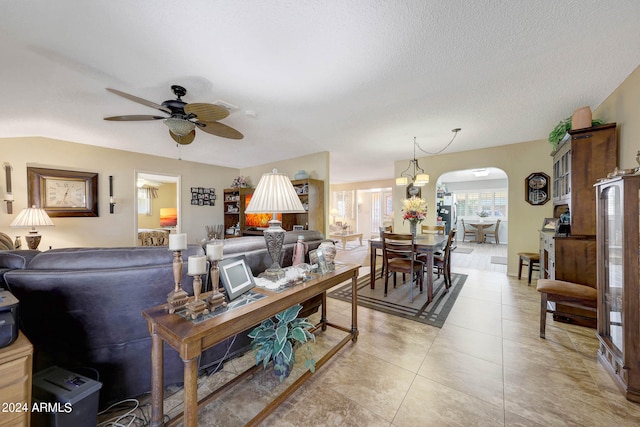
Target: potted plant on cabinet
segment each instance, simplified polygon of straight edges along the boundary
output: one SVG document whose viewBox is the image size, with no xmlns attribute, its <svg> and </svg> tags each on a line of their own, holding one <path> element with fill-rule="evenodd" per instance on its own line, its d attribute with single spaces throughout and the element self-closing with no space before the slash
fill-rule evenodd
<svg viewBox="0 0 640 427">
<path fill-rule="evenodd" d="M 567 133 L 568 131 L 572 129 L 572 117 L 568 117 L 568 118 L 561 120 L 554 128 L 550 133 L 548 140 L 552 146 L 554 151 L 557 149 L 559 144 Z M 604 121 L 599 119 L 592 119 L 592 126 L 599 126 L 605 123 Z"/>
<path fill-rule="evenodd" d="M 303 306 L 298 304 L 276 314 L 275 319 L 271 318 L 264 321 L 247 335 L 252 339 L 252 347 L 256 355 L 256 366 L 262 361 L 264 369 L 273 359 L 274 367 L 274 373 L 281 382 L 288 376 L 295 361 L 294 354 L 294 347 L 295 343 L 305 344 L 305 354 L 306 360 L 305 365 L 311 372 L 315 372 L 316 361 L 309 345 L 309 341 L 315 342 L 315 335 L 308 330 L 314 326 L 305 318 L 296 318 Z"/>
</svg>

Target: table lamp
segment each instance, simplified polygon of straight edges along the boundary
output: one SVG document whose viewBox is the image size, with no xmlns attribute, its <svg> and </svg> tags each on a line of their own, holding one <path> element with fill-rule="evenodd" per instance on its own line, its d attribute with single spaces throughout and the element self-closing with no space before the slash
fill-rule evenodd
<svg viewBox="0 0 640 427">
<path fill-rule="evenodd" d="M 289 178 L 273 169 L 272 173 L 263 174 L 254 192 L 245 213 L 271 213 L 273 218 L 269 222 L 269 228 L 263 231 L 268 252 L 274 263 L 265 271 L 265 277 L 276 280 L 285 276 L 280 264 L 282 253 L 285 231 L 281 226 L 281 222 L 277 218 L 277 213 L 304 213 L 305 211 L 295 190 Z"/>
<path fill-rule="evenodd" d="M 22 210 L 10 225 L 10 227 L 19 228 L 31 228 L 28 235 L 25 236 L 29 249 L 36 250 L 41 240 L 41 236 L 36 229 L 35 227 L 54 226 L 54 224 L 51 220 L 46 211 L 33 205 L 31 208 L 26 208 Z"/>
</svg>

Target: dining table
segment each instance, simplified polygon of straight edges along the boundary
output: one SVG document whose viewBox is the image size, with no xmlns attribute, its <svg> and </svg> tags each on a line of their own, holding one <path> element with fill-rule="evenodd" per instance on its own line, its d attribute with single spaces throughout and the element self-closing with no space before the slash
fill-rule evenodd
<svg viewBox="0 0 640 427">
<path fill-rule="evenodd" d="M 415 240 L 416 252 L 425 254 L 425 271 L 430 272 L 426 276 L 427 302 L 431 302 L 433 298 L 433 267 L 434 253 L 443 249 L 447 242 L 448 236 L 439 234 L 417 234 Z M 376 250 L 382 250 L 382 242 L 381 238 L 369 239 L 370 247 L 370 285 L 371 289 L 375 289 L 376 254 Z"/>
<path fill-rule="evenodd" d="M 496 222 L 487 222 L 481 221 L 469 222 L 465 221 L 465 225 L 466 224 L 475 228 L 476 228 L 476 243 L 485 243 L 485 238 L 484 229 L 493 226 L 495 226 Z"/>
</svg>

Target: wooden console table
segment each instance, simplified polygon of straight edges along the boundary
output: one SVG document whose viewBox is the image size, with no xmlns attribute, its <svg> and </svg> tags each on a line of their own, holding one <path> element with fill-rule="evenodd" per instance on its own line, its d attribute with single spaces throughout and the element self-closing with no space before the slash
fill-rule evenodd
<svg viewBox="0 0 640 427">
<path fill-rule="evenodd" d="M 184 427 L 197 427 L 197 410 L 199 405 L 204 405 L 216 398 L 219 393 L 236 384 L 258 369 L 262 369 L 262 365 L 252 367 L 198 402 L 197 391 L 198 356 L 205 350 L 230 337 L 243 332 L 287 308 L 320 294 L 323 298 L 321 320 L 315 327 L 324 330 L 330 326 L 349 333 L 316 363 L 316 371 L 350 341 L 356 342 L 358 334 L 357 323 L 357 281 L 359 264 L 336 264 L 335 271 L 323 275 L 299 285 L 277 292 L 255 287 L 255 291 L 268 296 L 198 323 L 193 322 L 175 314 L 169 314 L 163 305 L 144 310 L 141 314 L 147 319 L 152 341 L 152 394 L 151 398 L 153 427 L 178 425 L 183 418 L 181 414 L 163 424 L 163 400 L 164 396 L 163 369 L 164 362 L 163 343 L 165 342 L 179 353 L 184 363 Z M 352 284 L 352 324 L 350 328 L 330 323 L 327 319 L 326 300 L 326 291 L 335 286 L 350 279 Z M 255 425 L 263 420 L 312 375 L 310 371 L 305 371 L 302 375 L 250 421 L 247 425 Z"/>
</svg>

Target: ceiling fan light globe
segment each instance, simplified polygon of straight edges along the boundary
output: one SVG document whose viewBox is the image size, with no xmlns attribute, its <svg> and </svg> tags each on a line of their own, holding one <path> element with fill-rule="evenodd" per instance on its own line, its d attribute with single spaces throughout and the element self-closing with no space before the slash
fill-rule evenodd
<svg viewBox="0 0 640 427">
<path fill-rule="evenodd" d="M 169 117 L 163 121 L 166 126 L 175 134 L 179 136 L 183 136 L 188 134 L 195 129 L 195 124 L 191 121 L 173 117 Z"/>
</svg>

